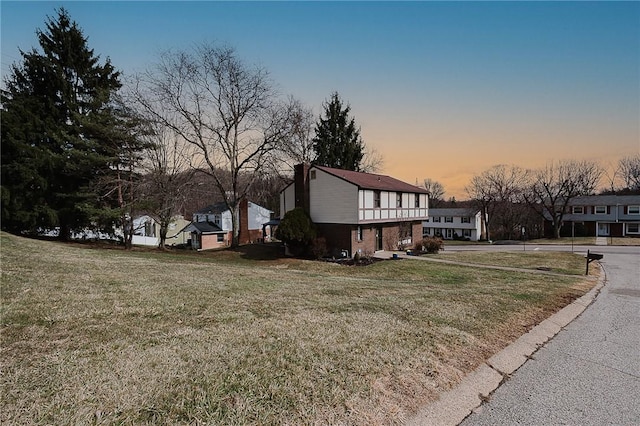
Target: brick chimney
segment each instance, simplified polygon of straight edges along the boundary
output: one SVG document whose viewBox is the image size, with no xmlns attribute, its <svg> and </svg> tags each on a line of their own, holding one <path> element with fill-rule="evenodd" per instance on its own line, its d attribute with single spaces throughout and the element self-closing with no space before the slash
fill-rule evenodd
<svg viewBox="0 0 640 426">
<path fill-rule="evenodd" d="M 309 173 L 310 165 L 308 164 L 302 163 L 294 166 L 294 175 L 295 197 L 295 207 L 303 208 L 306 213 L 310 214 L 309 185 Z"/>
</svg>

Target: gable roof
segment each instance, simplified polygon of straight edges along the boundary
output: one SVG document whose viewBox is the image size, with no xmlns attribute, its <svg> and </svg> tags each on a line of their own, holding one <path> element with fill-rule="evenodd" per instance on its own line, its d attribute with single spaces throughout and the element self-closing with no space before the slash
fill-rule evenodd
<svg viewBox="0 0 640 426">
<path fill-rule="evenodd" d="M 464 208 L 429 208 L 429 217 L 435 216 L 439 216 L 460 217 L 474 216 L 480 213 L 478 209 Z"/>
<path fill-rule="evenodd" d="M 581 196 L 572 198 L 569 203 L 570 206 L 578 206 L 582 205 L 585 206 L 598 205 L 605 206 L 626 205 L 636 205 L 640 204 L 640 195 L 594 195 L 590 196 Z"/>
<path fill-rule="evenodd" d="M 389 176 L 333 168 L 315 165 L 310 168 L 316 168 L 327 173 L 344 180 L 359 187 L 361 189 L 367 189 L 400 192 L 418 193 L 427 194 L 426 189 L 415 186 Z"/>
<path fill-rule="evenodd" d="M 228 210 L 227 204 L 223 202 L 219 202 L 214 204 L 213 204 L 196 211 L 195 214 L 220 214 L 227 210 Z"/>
<path fill-rule="evenodd" d="M 213 223 L 209 222 L 192 222 L 181 231 L 179 232 L 195 232 L 201 234 L 208 234 L 223 233 L 225 232 L 220 227 Z"/>
</svg>

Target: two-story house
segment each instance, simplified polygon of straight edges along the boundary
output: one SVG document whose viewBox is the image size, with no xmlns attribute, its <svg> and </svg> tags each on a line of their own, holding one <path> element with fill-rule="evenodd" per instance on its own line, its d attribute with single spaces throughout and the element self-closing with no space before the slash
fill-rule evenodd
<svg viewBox="0 0 640 426">
<path fill-rule="evenodd" d="M 462 239 L 470 241 L 477 241 L 481 238 L 482 232 L 482 227 L 481 212 L 477 210 L 464 208 L 451 208 L 437 209 L 433 208 L 429 210 L 429 218 L 423 222 L 423 236 L 428 237 L 438 237 L 449 240 L 454 239 Z"/>
<path fill-rule="evenodd" d="M 626 237 L 640 237 L 640 195 L 599 195 L 595 196 L 584 196 L 571 199 L 563 217 L 563 226 L 561 230 L 561 235 L 566 236 L 572 235 Z M 545 220 L 545 234 L 552 234 L 551 221 Z"/>
<path fill-rule="evenodd" d="M 232 219 L 231 212 L 223 201 L 205 207 L 193 213 L 193 221 L 182 231 L 190 234 L 192 248 L 198 250 L 204 250 L 225 247 L 231 244 L 232 238 Z M 270 221 L 272 211 L 244 199 L 239 206 L 239 221 L 240 245 L 262 240 L 270 235 L 270 228 L 263 226 Z"/>
<path fill-rule="evenodd" d="M 425 189 L 409 184 L 388 176 L 345 170 L 313 165 L 299 164 L 294 167 L 294 182 L 283 189 L 280 194 L 281 219 L 289 211 L 297 207 L 303 208 L 315 224 L 319 235 L 325 238 L 329 249 L 336 252 L 345 252 L 352 257 L 356 252 L 371 253 L 381 250 L 392 250 L 404 245 L 409 245 L 422 239 L 422 221 L 428 217 L 428 195 Z"/>
</svg>

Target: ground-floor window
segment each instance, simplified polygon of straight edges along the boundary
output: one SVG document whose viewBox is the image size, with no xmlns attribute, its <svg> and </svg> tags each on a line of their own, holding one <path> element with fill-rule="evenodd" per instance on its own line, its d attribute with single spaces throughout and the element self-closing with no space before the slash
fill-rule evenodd
<svg viewBox="0 0 640 426">
<path fill-rule="evenodd" d="M 219 243 L 224 242 L 224 234 L 217 234 L 217 242 Z"/>
<path fill-rule="evenodd" d="M 446 229 L 445 232 L 445 238 L 450 239 L 453 237 L 453 230 L 451 229 Z"/>
<path fill-rule="evenodd" d="M 471 236 L 471 230 L 469 229 L 463 229 L 463 237 L 467 237 L 470 238 Z"/>
<path fill-rule="evenodd" d="M 431 235 L 431 228 L 423 227 L 423 235 L 427 236 Z"/>
<path fill-rule="evenodd" d="M 628 223 L 627 226 L 626 233 L 631 234 L 639 234 L 640 232 L 640 224 L 638 223 Z"/>
<path fill-rule="evenodd" d="M 362 228 L 363 227 L 359 226 L 357 228 L 357 241 L 362 241 Z"/>
</svg>

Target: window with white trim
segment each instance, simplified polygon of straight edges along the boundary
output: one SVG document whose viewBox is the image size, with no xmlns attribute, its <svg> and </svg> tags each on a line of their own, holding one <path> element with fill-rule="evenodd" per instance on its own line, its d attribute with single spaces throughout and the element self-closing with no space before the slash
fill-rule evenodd
<svg viewBox="0 0 640 426">
<path fill-rule="evenodd" d="M 439 222 L 437 223 L 441 222 L 441 217 L 433 217 L 433 221 L 434 223 Z"/>
<path fill-rule="evenodd" d="M 445 217 L 445 223 L 453 223 L 453 217 Z"/>
<path fill-rule="evenodd" d="M 415 208 L 419 208 L 420 206 L 420 194 L 415 194 Z"/>
<path fill-rule="evenodd" d="M 363 227 L 359 226 L 357 228 L 357 239 L 358 241 L 362 241 L 362 228 Z"/>
<path fill-rule="evenodd" d="M 629 234 L 640 234 L 640 224 L 636 223 L 629 223 L 625 226 L 627 226 L 626 233 Z"/>
<path fill-rule="evenodd" d="M 584 206 L 573 206 L 572 209 L 572 214 L 584 214 Z"/>
<path fill-rule="evenodd" d="M 607 207 L 605 206 L 595 206 L 594 211 L 595 214 L 607 214 Z"/>
<path fill-rule="evenodd" d="M 463 237 L 467 237 L 470 238 L 471 236 L 471 230 L 469 229 L 464 229 L 462 230 L 463 234 Z"/>
<path fill-rule="evenodd" d="M 631 215 L 639 215 L 640 213 L 640 206 L 628 206 L 627 212 Z"/>
<path fill-rule="evenodd" d="M 402 193 L 398 192 L 397 194 L 396 192 L 396 207 L 398 208 L 402 208 Z"/>
<path fill-rule="evenodd" d="M 461 223 L 471 223 L 470 219 L 472 218 L 468 217 L 461 217 Z"/>
</svg>

